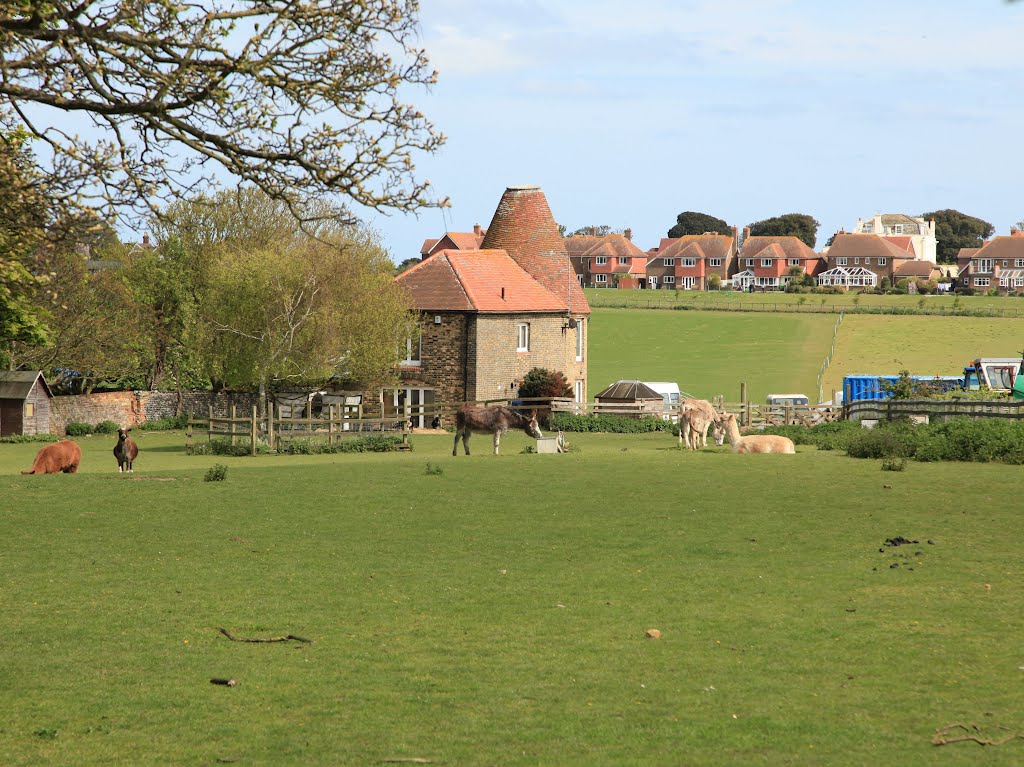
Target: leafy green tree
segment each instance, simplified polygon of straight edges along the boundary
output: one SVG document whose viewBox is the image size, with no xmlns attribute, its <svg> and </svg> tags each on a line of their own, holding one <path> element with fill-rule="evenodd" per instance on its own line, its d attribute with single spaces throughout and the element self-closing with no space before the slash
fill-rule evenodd
<svg viewBox="0 0 1024 767">
<path fill-rule="evenodd" d="M 426 88 L 437 79 L 418 43 L 417 0 L 313 2 L 270 0 L 243 2 L 170 3 L 163 0 L 19 0 L 0 7 L 0 96 L 24 119 L 27 130 L 49 146 L 47 182 L 68 186 L 70 200 L 90 209 L 156 212 L 169 200 L 212 185 L 225 173 L 287 204 L 292 213 L 306 218 L 317 215 L 302 206 L 309 199 L 353 201 L 373 209 L 411 210 L 438 203 L 427 196 L 427 182 L 414 179 L 414 157 L 435 151 L 445 140 L 407 99 L 410 86 Z M 84 114 L 102 136 L 92 141 L 67 130 L 68 114 Z"/>
<path fill-rule="evenodd" d="M 790 213 L 766 219 L 750 224 L 750 235 L 755 236 L 795 236 L 814 249 L 816 241 L 819 222 L 808 214 Z"/>
<path fill-rule="evenodd" d="M 942 263 L 955 263 L 961 248 L 979 248 L 987 238 L 991 237 L 994 232 L 994 226 L 988 222 L 953 209 L 945 209 L 921 214 L 925 220 L 934 219 L 937 244 L 937 260 Z"/>
<path fill-rule="evenodd" d="M 569 236 L 606 236 L 614 231 L 609 225 L 590 225 L 574 230 Z"/>
<path fill-rule="evenodd" d="M 676 224 L 668 230 L 667 237 L 676 238 L 688 235 L 699 235 L 708 232 L 716 232 L 720 234 L 730 234 L 731 228 L 725 220 L 704 213 L 692 211 L 686 211 L 677 215 Z"/>
<path fill-rule="evenodd" d="M 403 260 L 400 264 L 398 264 L 395 271 L 396 275 L 404 272 L 420 263 L 423 260 L 419 257 L 414 257 Z"/>
</svg>

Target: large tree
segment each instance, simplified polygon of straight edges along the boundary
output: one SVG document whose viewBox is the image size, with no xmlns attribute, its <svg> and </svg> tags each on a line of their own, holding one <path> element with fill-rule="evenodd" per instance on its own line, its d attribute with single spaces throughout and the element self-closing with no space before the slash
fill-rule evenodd
<svg viewBox="0 0 1024 767">
<path fill-rule="evenodd" d="M 103 211 L 155 211 L 172 196 L 189 194 L 227 174 L 256 187 L 306 219 L 313 215 L 300 204 L 310 198 L 351 200 L 374 209 L 410 210 L 428 204 L 427 182 L 413 178 L 413 160 L 418 153 L 435 151 L 444 140 L 422 114 L 404 100 L 408 86 L 427 86 L 436 80 L 423 50 L 416 47 L 418 0 L 213 0 L 204 3 L 157 0 L 19 0 L 0 7 L 0 94 L 33 134 L 47 143 L 49 178 L 71 188 L 73 202 Z M 73 131 L 74 114 L 85 118 L 88 138 Z"/>
<path fill-rule="evenodd" d="M 813 249 L 816 243 L 819 222 L 810 215 L 798 213 L 790 213 L 766 219 L 750 224 L 750 234 L 754 236 L 795 236 L 801 240 Z"/>
<path fill-rule="evenodd" d="M 710 232 L 716 232 L 720 234 L 727 234 L 731 232 L 731 228 L 724 219 L 717 218 L 709 214 L 692 211 L 686 211 L 678 214 L 675 225 L 666 233 L 669 238 L 676 238 L 688 235 L 698 235 Z"/>
<path fill-rule="evenodd" d="M 944 263 L 955 263 L 961 248 L 980 248 L 984 241 L 994 233 L 994 226 L 988 222 L 953 209 L 945 209 L 921 214 L 925 220 L 935 219 L 937 261 Z"/>
</svg>

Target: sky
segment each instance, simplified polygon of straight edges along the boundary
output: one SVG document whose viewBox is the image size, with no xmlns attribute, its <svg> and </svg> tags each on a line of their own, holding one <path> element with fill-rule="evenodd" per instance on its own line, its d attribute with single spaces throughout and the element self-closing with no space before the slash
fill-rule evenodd
<svg viewBox="0 0 1024 767">
<path fill-rule="evenodd" d="M 789 212 L 809 213 L 819 221 L 818 249 L 833 232 L 880 212 L 912 215 L 950 207 L 991 222 L 1002 235 L 1024 217 L 1024 201 L 1013 166 L 1024 130 L 1024 52 L 1024 3 L 989 0 L 653 0 L 421 0 L 421 41 L 440 77 L 435 87 L 406 94 L 448 138 L 438 154 L 420 156 L 416 171 L 450 207 L 406 215 L 361 214 L 380 232 L 395 262 L 417 256 L 424 239 L 488 224 L 507 185 L 540 184 L 557 221 L 572 230 L 592 224 L 633 229 L 633 241 L 644 250 L 657 246 L 682 210 L 704 211 L 739 226 Z"/>
</svg>

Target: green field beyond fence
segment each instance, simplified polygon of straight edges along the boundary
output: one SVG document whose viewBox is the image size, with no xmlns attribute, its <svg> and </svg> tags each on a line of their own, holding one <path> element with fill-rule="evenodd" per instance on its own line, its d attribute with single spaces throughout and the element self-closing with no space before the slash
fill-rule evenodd
<svg viewBox="0 0 1024 767">
<path fill-rule="evenodd" d="M 6 766 L 131 764 L 370 765 L 404 762 L 452 765 L 831 765 L 1018 765 L 1024 762 L 1024 739 L 984 748 L 972 741 L 933 746 L 937 731 L 1000 742 L 1024 730 L 1021 646 L 1024 569 L 1019 551 L 1021 468 L 1002 465 L 911 464 L 904 472 L 881 472 L 878 463 L 800 447 L 796 456 L 740 456 L 724 450 L 679 451 L 671 435 L 569 435 L 577 450 L 567 455 L 521 454 L 533 441 L 518 433 L 506 436 L 503 455 L 452 456 L 450 435 L 413 435 L 413 453 L 234 457 L 186 456 L 181 432 L 143 432 L 135 475 L 118 475 L 110 437 L 82 437 L 83 464 L 77 475 L 24 476 L 38 444 L 0 444 L 0 645 L 0 751 Z M 224 466 L 225 481 L 203 482 L 214 461 Z"/>
</svg>

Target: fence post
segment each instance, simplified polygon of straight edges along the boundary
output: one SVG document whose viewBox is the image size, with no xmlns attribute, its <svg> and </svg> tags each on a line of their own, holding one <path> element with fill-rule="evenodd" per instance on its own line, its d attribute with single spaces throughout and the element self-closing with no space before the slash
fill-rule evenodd
<svg viewBox="0 0 1024 767">
<path fill-rule="evenodd" d="M 257 454 L 257 423 L 258 415 L 257 404 L 252 404 L 252 413 L 250 434 L 251 442 L 251 455 L 254 456 Z"/>
<path fill-rule="evenodd" d="M 186 432 L 186 453 L 191 455 L 193 448 L 192 418 L 193 416 L 191 409 L 188 413 L 188 418 Z"/>
<path fill-rule="evenodd" d="M 230 409 L 230 438 L 232 447 L 236 445 L 236 430 L 235 426 L 236 412 L 236 406 L 233 402 Z"/>
<path fill-rule="evenodd" d="M 208 406 L 208 441 L 212 440 L 213 431 L 214 427 L 214 409 L 212 404 Z"/>
<path fill-rule="evenodd" d="M 333 446 L 334 442 L 335 420 L 335 405 L 329 405 L 328 420 L 328 445 Z"/>
<path fill-rule="evenodd" d="M 272 452 L 275 451 L 274 426 L 274 411 L 275 403 L 273 401 L 268 402 L 267 415 L 267 433 L 268 447 Z"/>
</svg>

